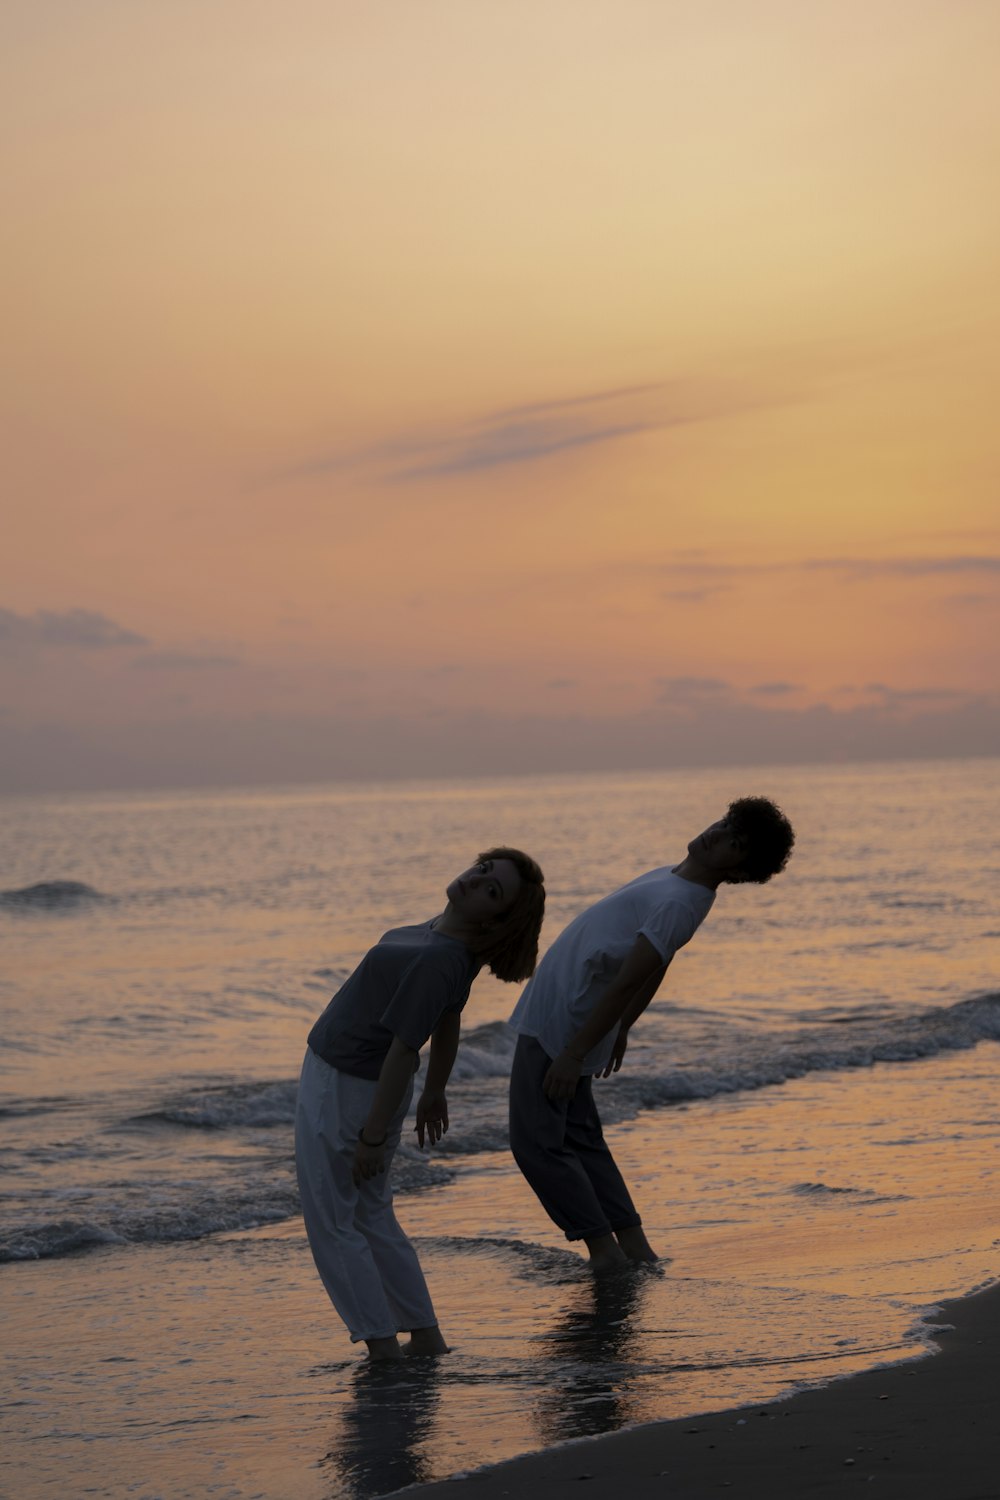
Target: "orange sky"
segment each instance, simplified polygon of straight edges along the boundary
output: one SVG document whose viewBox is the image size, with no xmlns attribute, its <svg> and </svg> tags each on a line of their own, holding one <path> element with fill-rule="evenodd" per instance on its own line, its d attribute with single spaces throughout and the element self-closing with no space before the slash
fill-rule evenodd
<svg viewBox="0 0 1000 1500">
<path fill-rule="evenodd" d="M 999 753 L 1000 519 L 996 500 L 1000 110 L 995 85 L 1000 8 L 977 0 L 688 0 L 306 3 L 9 0 L 0 27 L 2 151 L 9 225 L 3 252 L 5 518 L 0 580 L 0 790 L 913 754 Z"/>
</svg>

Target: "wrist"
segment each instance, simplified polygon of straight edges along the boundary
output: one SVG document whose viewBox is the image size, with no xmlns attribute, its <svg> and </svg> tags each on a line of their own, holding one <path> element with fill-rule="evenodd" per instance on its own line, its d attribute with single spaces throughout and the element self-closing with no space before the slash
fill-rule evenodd
<svg viewBox="0 0 1000 1500">
<path fill-rule="evenodd" d="M 569 1045 L 563 1049 L 563 1056 L 581 1065 L 582 1065 L 585 1059 L 586 1053 L 578 1050 Z"/>
<path fill-rule="evenodd" d="M 378 1140 L 371 1140 L 366 1138 L 365 1133 L 365 1128 L 364 1124 L 358 1132 L 358 1139 L 361 1144 L 371 1149 L 377 1149 L 385 1145 L 387 1138 L 387 1132 Z"/>
</svg>

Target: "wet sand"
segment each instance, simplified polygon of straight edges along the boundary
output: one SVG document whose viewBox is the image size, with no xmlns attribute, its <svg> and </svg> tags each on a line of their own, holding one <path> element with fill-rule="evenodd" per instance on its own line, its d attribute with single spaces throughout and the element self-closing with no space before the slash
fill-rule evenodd
<svg viewBox="0 0 1000 1500">
<path fill-rule="evenodd" d="M 210 1495 L 240 1500 L 374 1500 L 407 1486 L 448 1487 L 450 1500 L 470 1486 L 486 1500 L 541 1491 L 670 1497 L 842 1494 L 864 1483 L 866 1493 L 954 1500 L 1000 1496 L 996 1353 L 1000 1345 L 1000 1292 L 960 1300 L 964 1288 L 989 1285 L 997 1274 L 995 1102 L 1000 1081 L 1000 1047 L 899 1068 L 792 1081 L 778 1090 L 719 1099 L 702 1108 L 645 1114 L 614 1127 L 618 1158 L 649 1204 L 651 1240 L 669 1256 L 659 1271 L 599 1284 L 546 1220 L 506 1153 L 483 1153 L 451 1182 L 400 1198 L 402 1220 L 418 1245 L 453 1354 L 376 1371 L 350 1343 L 322 1295 L 300 1220 L 186 1242 L 104 1246 L 81 1255 L 8 1264 L 0 1277 L 9 1396 L 0 1406 L 0 1494 L 27 1500 L 62 1500 L 67 1493 L 172 1500 Z M 941 1354 L 921 1358 L 914 1328 L 941 1306 Z M 789 1399 L 782 1391 L 808 1381 L 827 1381 Z"/>
<path fill-rule="evenodd" d="M 994 1500 L 1000 1496 L 1000 1287 L 943 1306 L 936 1323 L 934 1354 L 848 1378 L 773 1403 L 656 1424 L 551 1449 L 411 1492 L 421 1500 L 550 1500 L 559 1496 L 627 1495 L 632 1500 L 701 1500 L 728 1492 L 754 1500 L 793 1500 L 805 1496 L 861 1493 L 902 1500 Z"/>
</svg>

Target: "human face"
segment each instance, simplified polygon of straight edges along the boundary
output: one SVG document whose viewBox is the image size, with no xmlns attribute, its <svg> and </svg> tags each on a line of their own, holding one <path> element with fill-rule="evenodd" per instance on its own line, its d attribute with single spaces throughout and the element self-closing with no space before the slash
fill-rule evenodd
<svg viewBox="0 0 1000 1500">
<path fill-rule="evenodd" d="M 519 891 L 521 879 L 515 863 L 506 859 L 489 859 L 475 864 L 448 885 L 446 892 L 451 907 L 469 922 L 486 923 L 503 916 L 511 907 Z"/>
<path fill-rule="evenodd" d="M 689 843 L 688 852 L 690 858 L 703 868 L 721 875 L 737 870 L 742 864 L 747 854 L 747 841 L 735 834 L 728 817 L 724 817 L 711 825 Z"/>
</svg>

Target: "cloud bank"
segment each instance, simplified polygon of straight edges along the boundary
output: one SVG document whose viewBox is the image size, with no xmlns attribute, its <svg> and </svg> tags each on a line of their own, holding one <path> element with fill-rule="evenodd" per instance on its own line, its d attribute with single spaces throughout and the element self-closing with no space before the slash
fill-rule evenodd
<svg viewBox="0 0 1000 1500">
<path fill-rule="evenodd" d="M 1000 697 L 943 698 L 878 689 L 873 701 L 844 710 L 823 703 L 800 709 L 742 700 L 725 685 L 677 688 L 673 699 L 644 712 L 615 718 L 556 713 L 509 715 L 435 710 L 422 717 L 258 714 L 237 719 L 200 715 L 118 726 L 105 732 L 53 723 L 19 731 L 8 726 L 0 739 L 0 791 L 19 793 L 64 790 L 210 786 L 598 771 L 730 765 L 734 767 L 971 756 L 1000 756 Z"/>
<path fill-rule="evenodd" d="M 102 614 L 81 608 L 58 611 L 40 610 L 31 615 L 22 615 L 0 607 L 0 642 L 20 646 L 67 647 L 91 650 L 146 645 L 146 638 L 119 625 Z"/>
</svg>

